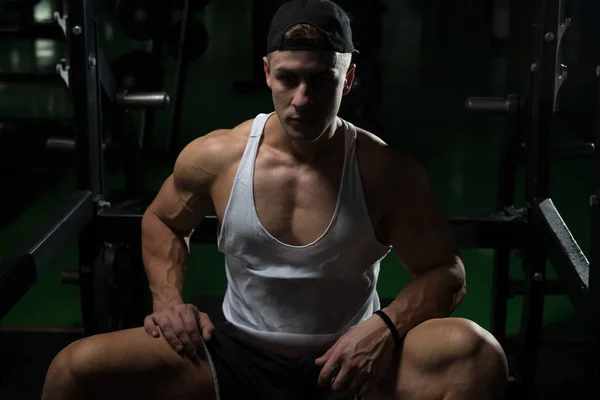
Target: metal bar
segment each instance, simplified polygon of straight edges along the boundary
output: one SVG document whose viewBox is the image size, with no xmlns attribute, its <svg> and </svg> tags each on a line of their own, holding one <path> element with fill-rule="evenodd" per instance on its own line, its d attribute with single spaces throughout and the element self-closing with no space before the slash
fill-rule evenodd
<svg viewBox="0 0 600 400">
<path fill-rule="evenodd" d="M 73 194 L 69 200 L 50 218 L 42 225 L 5 259 L 0 264 L 0 319 L 9 311 L 37 280 L 39 273 L 52 262 L 61 251 L 89 224 L 93 217 L 93 205 L 90 191 L 81 191 Z"/>
<path fill-rule="evenodd" d="M 576 312 L 591 315 L 588 305 L 589 273 L 589 262 L 570 232 L 567 226 L 556 209 L 551 199 L 547 199 L 534 209 L 534 222 L 537 234 L 542 239 L 545 250 L 558 276 L 560 282 L 562 282 Z"/>
<path fill-rule="evenodd" d="M 46 149 L 50 151 L 56 151 L 61 152 L 72 153 L 76 151 L 76 144 L 74 139 L 64 138 L 55 138 L 49 137 L 46 142 Z"/>
<path fill-rule="evenodd" d="M 123 108 L 132 109 L 136 108 L 147 109 L 154 109 L 167 108 L 170 102 L 170 98 L 168 94 L 164 92 L 160 93 L 119 93 L 116 97 L 116 105 Z"/>
<path fill-rule="evenodd" d="M 528 157 L 525 194 L 526 200 L 531 207 L 549 197 L 550 140 L 557 93 L 557 60 L 559 56 L 559 43 L 562 36 L 561 27 L 564 21 L 564 0 L 538 0 L 535 25 L 534 58 L 531 69 L 531 78 L 530 129 L 527 149 Z M 523 254 L 526 284 L 521 325 L 521 337 L 522 345 L 518 362 L 521 381 L 520 389 L 525 397 L 532 397 L 539 350 L 539 339 L 542 333 L 544 298 L 544 284 L 546 269 L 546 257 L 543 251 L 543 244 L 533 229 L 529 232 L 533 238 L 531 244 Z M 534 217 L 530 216 L 532 223 Z"/>
<path fill-rule="evenodd" d="M 517 167 L 520 163 L 520 156 L 521 146 L 524 136 L 523 115 L 520 113 L 507 119 L 506 137 L 503 142 L 500 156 L 497 183 L 497 192 L 496 207 L 498 211 L 511 207 L 515 202 Z M 506 338 L 507 314 L 510 285 L 510 248 L 503 248 L 494 250 L 493 273 L 491 324 L 491 332 L 501 345 L 505 344 Z"/>
<path fill-rule="evenodd" d="M 175 76 L 175 83 L 176 87 L 174 95 L 174 103 L 172 109 L 170 130 L 166 136 L 165 149 L 165 154 L 171 155 L 174 153 L 181 127 L 181 119 L 183 108 L 183 101 L 185 92 L 188 67 L 188 60 L 186 48 L 187 48 L 189 39 L 187 33 L 187 26 L 192 21 L 193 13 L 190 8 L 190 2 L 193 0 L 184 0 L 183 16 L 180 36 L 178 44 L 178 55 Z"/>
<path fill-rule="evenodd" d="M 91 3 L 87 0 L 68 0 L 68 19 L 67 17 L 70 66 L 69 73 L 69 80 L 74 83 L 71 89 L 74 110 L 76 139 L 78 154 L 78 185 L 80 189 L 90 190 L 94 196 L 101 194 L 103 190 L 101 144 L 102 144 L 100 84 L 98 70 L 98 59 L 96 31 L 96 26 L 92 16 Z"/>
<path fill-rule="evenodd" d="M 21 40 L 19 39 L 28 40 L 42 39 L 59 40 L 64 40 L 64 35 L 58 24 L 54 21 L 50 22 L 40 22 L 20 27 L 0 27 L 0 39 L 5 40 Z"/>
<path fill-rule="evenodd" d="M 589 398 L 600 398 L 600 268 L 600 154 L 596 153 L 595 158 L 595 192 L 591 202 L 590 262 L 589 291 L 590 300 L 593 307 L 593 314 L 594 322 L 591 333 L 594 340 L 591 361 L 591 365 L 587 387 L 591 397 Z M 590 37 L 597 39 L 592 39 L 597 50 L 598 44 L 598 38 L 600 34 L 600 27 L 597 22 L 600 18 L 600 4 L 596 1 L 589 0 L 586 3 L 589 18 L 587 26 L 591 33 Z M 600 51 L 590 52 L 595 62 L 597 81 L 597 114 L 595 142 L 595 146 L 600 146 Z"/>
<path fill-rule="evenodd" d="M 465 109 L 470 112 L 477 112 L 503 114 L 515 114 L 519 112 L 521 107 L 521 101 L 519 97 L 515 95 L 510 95 L 507 97 L 471 97 L 466 100 Z"/>
<path fill-rule="evenodd" d="M 518 248 L 525 247 L 528 239 L 524 233 L 526 226 L 521 217 L 508 216 L 500 217 L 454 217 L 449 220 L 458 235 L 460 248 Z M 141 236 L 141 223 L 142 213 L 125 209 L 119 211 L 118 206 L 103 210 L 98 215 L 99 229 L 103 232 L 101 236 L 107 241 L 124 241 L 128 238 Z M 213 215 L 207 215 L 191 237 L 191 241 L 195 243 L 216 243 L 216 235 L 218 231 L 218 224 L 217 217 Z"/>
<path fill-rule="evenodd" d="M 508 300 L 510 297 L 510 249 L 498 249 L 494 251 L 493 270 L 492 302 L 491 319 L 491 332 L 501 345 L 504 346 L 506 339 L 507 316 L 508 310 Z"/>
<path fill-rule="evenodd" d="M 73 100 L 77 149 L 77 188 L 90 190 L 95 201 L 100 199 L 103 192 L 102 139 L 101 112 L 101 98 L 102 92 L 98 62 L 99 56 L 97 38 L 97 28 L 93 17 L 91 0 L 66 0 L 68 42 L 70 63 L 69 78 Z M 95 302 L 93 274 L 92 269 L 101 249 L 101 242 L 94 225 L 90 225 L 79 235 L 79 263 L 81 304 L 84 328 L 87 334 L 99 333 L 99 327 L 95 315 Z"/>
</svg>

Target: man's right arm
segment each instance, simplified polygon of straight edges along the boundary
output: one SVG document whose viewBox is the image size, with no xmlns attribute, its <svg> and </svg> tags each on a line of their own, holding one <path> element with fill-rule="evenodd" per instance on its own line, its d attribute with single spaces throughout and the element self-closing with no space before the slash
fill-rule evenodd
<svg viewBox="0 0 600 400">
<path fill-rule="evenodd" d="M 158 312 L 170 307 L 183 303 L 182 294 L 184 276 L 187 266 L 189 251 L 189 238 L 193 231 L 213 208 L 210 192 L 212 183 L 219 172 L 219 162 L 210 154 L 214 154 L 215 141 L 213 135 L 207 135 L 192 142 L 182 151 L 177 160 L 172 175 L 165 181 L 156 197 L 146 211 L 142 219 L 142 255 L 152 295 L 154 312 Z"/>
</svg>

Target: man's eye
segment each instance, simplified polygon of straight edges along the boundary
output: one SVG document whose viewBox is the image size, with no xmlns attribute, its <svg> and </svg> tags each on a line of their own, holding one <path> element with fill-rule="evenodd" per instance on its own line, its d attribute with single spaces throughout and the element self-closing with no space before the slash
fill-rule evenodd
<svg viewBox="0 0 600 400">
<path fill-rule="evenodd" d="M 288 75 L 284 75 L 279 78 L 283 83 L 287 84 L 291 84 L 295 82 L 295 78 L 292 76 Z"/>
</svg>

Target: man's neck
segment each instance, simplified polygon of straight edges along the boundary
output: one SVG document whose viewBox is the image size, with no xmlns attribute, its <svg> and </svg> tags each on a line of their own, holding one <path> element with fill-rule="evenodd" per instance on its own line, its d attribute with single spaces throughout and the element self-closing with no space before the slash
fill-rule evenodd
<svg viewBox="0 0 600 400">
<path fill-rule="evenodd" d="M 285 132 L 277 116 L 275 114 L 272 119 L 268 122 L 270 130 L 273 134 L 269 136 L 268 141 L 269 145 L 289 155 L 302 164 L 315 164 L 324 158 L 330 157 L 332 149 L 340 148 L 340 143 L 343 139 L 343 135 L 340 134 L 342 125 L 341 121 L 338 117 L 334 121 L 318 139 L 312 142 L 301 141 L 291 139 Z"/>
</svg>

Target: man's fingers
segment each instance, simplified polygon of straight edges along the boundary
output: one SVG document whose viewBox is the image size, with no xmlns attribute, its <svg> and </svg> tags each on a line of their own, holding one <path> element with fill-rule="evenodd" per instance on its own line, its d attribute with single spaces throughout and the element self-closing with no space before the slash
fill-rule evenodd
<svg viewBox="0 0 600 400">
<path fill-rule="evenodd" d="M 159 336 L 157 325 L 157 324 L 152 315 L 148 315 L 144 320 L 144 326 L 145 330 L 150 336 L 157 337 Z"/>
<path fill-rule="evenodd" d="M 182 313 L 181 316 L 184 326 L 189 336 L 192 341 L 196 346 L 201 345 L 202 339 L 201 332 L 199 327 L 197 323 L 197 319 L 195 314 L 191 313 Z"/>
<path fill-rule="evenodd" d="M 325 364 L 329 358 L 332 352 L 333 347 L 330 347 L 327 352 L 320 357 L 315 360 L 315 364 L 317 365 L 321 365 L 321 366 Z"/>
<path fill-rule="evenodd" d="M 194 361 L 199 361 L 192 358 L 192 354 L 195 358 L 199 355 L 203 356 L 204 350 L 201 333 L 197 323 L 196 316 L 194 313 L 185 313 L 180 315 L 181 316 L 184 327 L 191 341 L 192 347 L 194 351 L 192 353 L 191 349 L 186 349 L 186 354 Z"/>
<path fill-rule="evenodd" d="M 337 374 L 333 378 L 331 390 L 335 391 L 346 390 L 351 382 L 354 378 L 355 372 L 349 368 L 343 366 Z"/>
<path fill-rule="evenodd" d="M 191 339 L 184 324 L 181 314 L 177 313 L 169 316 L 170 321 L 176 336 L 179 340 L 181 344 L 182 348 L 179 352 L 186 355 L 191 359 L 196 358 L 196 350 L 194 344 Z"/>
<path fill-rule="evenodd" d="M 200 312 L 198 312 L 198 321 L 200 328 L 202 332 L 202 336 L 204 340 L 209 341 L 215 328 L 214 325 L 207 314 Z"/>
<path fill-rule="evenodd" d="M 183 346 L 181 342 L 177 336 L 174 330 L 170 320 L 165 314 L 155 317 L 157 321 L 157 324 L 161 329 L 165 338 L 170 345 L 175 351 L 179 353 L 183 350 Z"/>
<path fill-rule="evenodd" d="M 336 375 L 339 371 L 341 367 L 341 360 L 338 360 L 338 357 L 334 356 L 330 356 L 328 360 L 323 367 L 319 376 L 318 381 L 319 386 L 324 387 L 331 385 L 332 380 Z"/>
</svg>

